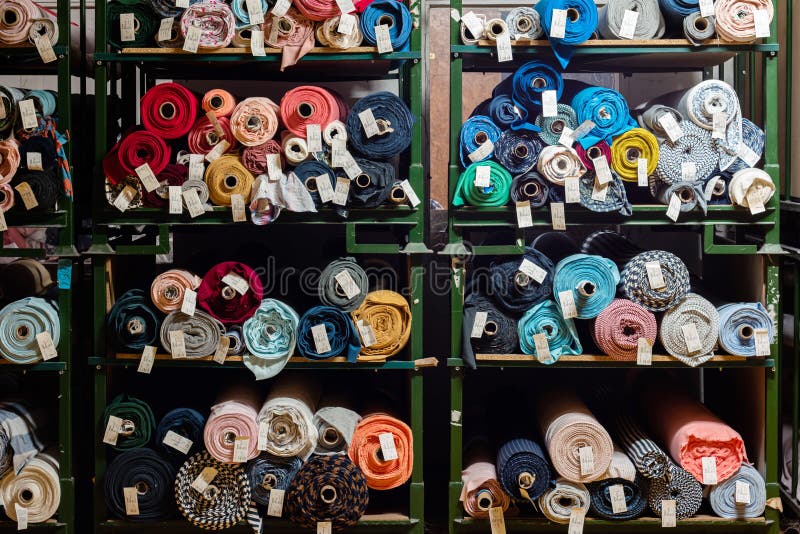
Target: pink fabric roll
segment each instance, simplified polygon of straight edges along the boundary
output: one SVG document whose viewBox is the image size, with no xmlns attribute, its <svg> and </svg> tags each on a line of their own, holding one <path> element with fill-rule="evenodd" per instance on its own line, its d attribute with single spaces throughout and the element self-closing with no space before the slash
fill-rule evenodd
<svg viewBox="0 0 800 534">
<path fill-rule="evenodd" d="M 266 45 L 282 49 L 281 71 L 290 66 L 294 65 L 313 48 L 315 43 L 314 32 L 314 23 L 292 6 L 283 17 L 269 16 L 263 25 Z M 272 29 L 274 22 L 278 21 L 278 28 L 274 33 Z"/>
<path fill-rule="evenodd" d="M 635 361 L 637 357 L 639 338 L 647 338 L 651 345 L 655 342 L 658 330 L 656 319 L 653 314 L 641 306 L 631 301 L 624 299 L 614 299 L 611 304 L 600 313 L 594 321 L 592 332 L 593 339 L 603 353 L 615 360 L 628 361 Z"/>
<path fill-rule="evenodd" d="M 8 184 L 14 176 L 20 165 L 21 161 L 18 142 L 13 137 L 0 142 L 0 184 Z"/>
<path fill-rule="evenodd" d="M 6 212 L 14 206 L 14 191 L 9 183 L 0 185 L 0 210 Z"/>
<path fill-rule="evenodd" d="M 589 170 L 594 170 L 594 165 L 589 154 L 591 154 L 596 158 L 595 149 L 599 149 L 601 153 L 610 164 L 612 159 L 611 148 L 605 141 L 602 141 L 586 149 L 581 146 L 580 143 L 576 143 L 574 147 L 585 167 Z"/>
<path fill-rule="evenodd" d="M 248 455 L 248 460 L 256 457 L 259 453 L 257 448 L 258 434 L 258 412 L 260 408 L 259 395 L 255 388 L 243 386 L 230 389 L 219 396 L 218 401 L 212 408 L 204 429 L 204 443 L 207 450 L 214 458 L 222 462 L 233 463 L 234 443 L 234 438 L 249 436 Z"/>
</svg>

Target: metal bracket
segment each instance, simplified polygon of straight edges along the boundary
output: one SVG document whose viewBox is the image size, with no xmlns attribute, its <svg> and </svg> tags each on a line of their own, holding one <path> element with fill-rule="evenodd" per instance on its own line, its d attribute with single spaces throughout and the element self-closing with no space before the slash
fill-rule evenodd
<svg viewBox="0 0 800 534">
<path fill-rule="evenodd" d="M 704 253 L 709 254 L 723 254 L 746 255 L 757 254 L 757 247 L 754 245 L 728 245 L 718 244 L 714 242 L 715 232 L 715 225 L 706 225 L 704 228 L 703 240 L 704 246 Z"/>
</svg>

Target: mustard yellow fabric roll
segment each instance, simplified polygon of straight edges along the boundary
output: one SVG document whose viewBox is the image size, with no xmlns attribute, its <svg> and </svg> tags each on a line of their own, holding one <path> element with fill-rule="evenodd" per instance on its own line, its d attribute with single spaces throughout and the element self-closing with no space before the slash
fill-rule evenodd
<svg viewBox="0 0 800 534">
<path fill-rule="evenodd" d="M 253 183 L 255 178 L 240 161 L 236 155 L 227 155 L 218 158 L 209 165 L 205 174 L 205 181 L 209 190 L 209 198 L 214 205 L 227 206 L 231 205 L 231 195 L 236 194 L 242 195 L 244 201 L 248 203 Z"/>
<path fill-rule="evenodd" d="M 398 293 L 387 290 L 369 292 L 359 308 L 350 313 L 360 333 L 365 325 L 370 325 L 373 330 L 376 342 L 368 346 L 363 346 L 358 357 L 358 361 L 373 361 L 382 360 L 395 355 L 406 345 L 410 334 L 412 317 L 408 303 L 404 297 Z M 362 345 L 367 344 L 362 333 Z"/>
<path fill-rule="evenodd" d="M 642 128 L 635 128 L 613 139 L 611 167 L 621 179 L 628 182 L 638 182 L 638 158 L 647 158 L 647 176 L 655 172 L 659 158 L 658 142 L 655 136 L 647 130 Z"/>
</svg>

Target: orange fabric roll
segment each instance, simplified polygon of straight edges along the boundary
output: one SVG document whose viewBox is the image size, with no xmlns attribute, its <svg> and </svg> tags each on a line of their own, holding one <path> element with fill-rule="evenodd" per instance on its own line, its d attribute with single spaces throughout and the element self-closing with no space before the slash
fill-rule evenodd
<svg viewBox="0 0 800 534">
<path fill-rule="evenodd" d="M 236 98 L 230 93 L 222 89 L 212 89 L 205 93 L 201 102 L 202 108 L 205 112 L 213 111 L 214 115 L 218 117 L 228 117 L 233 111 L 237 104 Z"/>
<path fill-rule="evenodd" d="M 388 490 L 398 487 L 410 479 L 413 467 L 413 441 L 411 429 L 403 422 L 384 413 L 375 413 L 363 418 L 356 428 L 349 449 L 349 457 L 363 472 L 366 478 L 370 489 L 381 490 Z M 381 434 L 392 434 L 398 459 L 384 462 L 382 452 L 380 438 Z"/>
</svg>

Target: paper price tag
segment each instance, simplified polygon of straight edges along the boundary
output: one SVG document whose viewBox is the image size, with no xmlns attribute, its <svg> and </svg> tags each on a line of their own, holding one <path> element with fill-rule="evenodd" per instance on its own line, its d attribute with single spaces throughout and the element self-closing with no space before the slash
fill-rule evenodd
<svg viewBox="0 0 800 534">
<path fill-rule="evenodd" d="M 681 326 L 682 331 L 688 354 L 694 354 L 701 351 L 702 347 L 696 325 L 693 323 L 688 323 Z"/>
<path fill-rule="evenodd" d="M 461 22 L 463 22 L 472 36 L 476 38 L 482 38 L 484 31 L 484 25 L 474 12 L 470 11 L 461 17 Z"/>
<path fill-rule="evenodd" d="M 17 531 L 26 530 L 28 527 L 28 509 L 22 506 L 18 503 L 14 503 L 16 517 L 17 519 Z"/>
<path fill-rule="evenodd" d="M 182 330 L 173 330 L 169 332 L 170 351 L 173 359 L 186 359 L 186 351 L 184 333 Z"/>
<path fill-rule="evenodd" d="M 580 203 L 580 192 L 579 177 L 566 177 L 565 180 L 565 203 Z"/>
<path fill-rule="evenodd" d="M 306 126 L 306 141 L 309 152 L 322 152 L 323 150 L 321 128 L 320 124 L 310 124 Z M 375 126 L 376 132 L 377 134 L 377 126 Z"/>
<path fill-rule="evenodd" d="M 352 0 L 336 0 L 336 3 L 339 8 L 341 14 L 346 14 L 351 13 L 357 10 L 356 9 Z"/>
<path fill-rule="evenodd" d="M 27 182 L 22 182 L 14 187 L 19 193 L 22 198 L 23 202 L 27 211 L 38 206 L 38 202 L 30 186 Z M 132 190 L 134 188 L 129 188 Z M 131 195 L 131 200 L 133 197 Z M 126 189 L 129 187 L 128 185 Z"/>
<path fill-rule="evenodd" d="M 699 0 L 699 5 L 700 13 L 701 17 L 707 18 L 715 15 L 715 11 L 714 0 Z"/>
<path fill-rule="evenodd" d="M 204 493 L 208 486 L 214 479 L 218 473 L 218 470 L 212 467 L 205 467 L 193 482 L 190 486 L 193 490 L 194 489 L 200 493 Z"/>
<path fill-rule="evenodd" d="M 273 182 L 280 181 L 283 176 L 281 164 L 280 154 L 266 154 L 267 162 L 267 168 L 269 181 Z"/>
<path fill-rule="evenodd" d="M 166 445 L 184 454 L 188 454 L 193 444 L 193 441 L 171 430 L 169 430 L 166 434 L 162 442 Z"/>
<path fill-rule="evenodd" d="M 639 337 L 637 343 L 637 365 L 646 366 L 652 365 L 652 345 L 649 340 L 643 337 Z"/>
<path fill-rule="evenodd" d="M 41 58 L 42 62 L 46 64 L 56 61 L 57 58 L 49 38 L 40 36 L 40 37 L 35 38 L 34 43 Z"/>
<path fill-rule="evenodd" d="M 234 222 L 243 222 L 247 220 L 245 208 L 245 204 L 243 196 L 240 194 L 232 194 L 230 198 L 231 200 L 232 218 Z"/>
<path fill-rule="evenodd" d="M 451 424 L 456 425 L 460 425 L 461 423 L 462 416 L 462 412 L 457 410 L 451 410 Z"/>
<path fill-rule="evenodd" d="M 488 312 L 483 311 L 481 312 L 476 312 L 470 335 L 471 338 L 478 339 L 483 336 L 485 326 L 488 319 Z"/>
<path fill-rule="evenodd" d="M 516 201 L 516 208 L 517 226 L 521 228 L 533 227 L 532 213 L 531 208 L 530 201 Z"/>
<path fill-rule="evenodd" d="M 704 197 L 707 201 L 711 199 L 715 188 L 717 183 L 722 179 L 718 177 L 714 177 L 707 182 L 704 191 Z"/>
<path fill-rule="evenodd" d="M 491 534 L 506 534 L 506 529 L 504 520 L 504 516 L 502 507 L 491 507 L 489 510 L 489 518 L 490 522 Z"/>
<path fill-rule="evenodd" d="M 342 167 L 347 175 L 351 180 L 355 179 L 358 175 L 362 174 L 362 170 L 351 154 L 345 150 L 343 154 L 343 162 Z M 414 194 L 415 199 L 417 194 Z M 411 189 L 409 184 L 409 189 Z"/>
<path fill-rule="evenodd" d="M 726 139 L 727 123 L 727 113 L 723 112 L 715 112 L 712 116 L 712 139 Z"/>
<path fill-rule="evenodd" d="M 525 274 L 530 278 L 540 284 L 544 281 L 547 275 L 547 271 L 542 268 L 538 265 L 527 259 L 523 259 L 518 269 L 521 272 Z"/>
<path fill-rule="evenodd" d="M 175 6 L 179 8 L 186 9 L 190 7 L 190 3 L 189 0 L 176 0 L 175 2 Z"/>
<path fill-rule="evenodd" d="M 233 462 L 236 463 L 243 463 L 248 461 L 249 444 L 250 438 L 249 436 L 238 436 L 234 439 Z"/>
<path fill-rule="evenodd" d="M 593 187 L 591 197 L 592 199 L 600 202 L 604 202 L 606 198 L 609 186 L 608 183 L 604 184 L 600 184 L 596 178 L 593 183 Z"/>
<path fill-rule="evenodd" d="M 565 215 L 564 203 L 560 203 L 551 203 L 550 207 L 551 211 L 552 228 L 555 230 L 566 230 Z"/>
<path fill-rule="evenodd" d="M 697 177 L 697 170 L 696 163 L 692 161 L 686 161 L 681 163 L 681 176 L 683 181 L 695 181 Z"/>
<path fill-rule="evenodd" d="M 550 352 L 549 343 L 545 334 L 541 333 L 536 333 L 538 334 L 534 334 L 533 338 L 537 360 L 542 363 L 547 363 L 552 360 L 552 356 Z"/>
<path fill-rule="evenodd" d="M 648 159 L 644 158 L 638 158 L 637 165 L 637 185 L 641 187 L 648 187 Z"/>
<path fill-rule="evenodd" d="M 576 318 L 578 314 L 573 294 L 573 290 L 570 289 L 559 292 L 558 297 L 561 309 L 562 315 L 565 319 Z"/>
<path fill-rule="evenodd" d="M 362 292 L 348 270 L 344 269 L 337 273 L 334 277 L 339 286 L 344 292 L 347 299 L 352 299 Z"/>
<path fill-rule="evenodd" d="M 316 534 L 332 534 L 332 522 L 328 521 L 323 522 L 318 522 L 316 528 Z"/>
<path fill-rule="evenodd" d="M 750 484 L 745 481 L 737 480 L 735 483 L 735 504 L 748 505 L 751 503 Z"/>
<path fill-rule="evenodd" d="M 250 288 L 248 282 L 242 277 L 235 273 L 231 272 L 226 275 L 222 278 L 222 282 L 232 288 L 241 295 L 245 295 Z"/>
<path fill-rule="evenodd" d="M 317 192 L 319 196 L 322 203 L 326 203 L 332 200 L 334 196 L 334 190 L 331 184 L 329 175 L 324 174 L 314 178 L 317 186 Z"/>
<path fill-rule="evenodd" d="M 315 351 L 319 354 L 323 354 L 329 352 L 331 349 L 325 324 L 318 324 L 311 328 L 312 335 L 315 346 Z"/>
<path fill-rule="evenodd" d="M 412 207 L 418 206 L 421 202 L 419 198 L 407 178 L 400 183 L 401 187 L 406 194 Z"/>
<path fill-rule="evenodd" d="M 26 99 L 19 102 L 19 109 L 22 120 L 22 125 L 24 129 L 35 129 L 38 125 L 38 121 L 36 115 L 35 105 L 33 99 Z"/>
<path fill-rule="evenodd" d="M 494 144 L 489 139 L 483 143 L 474 151 L 468 154 L 468 158 L 473 162 L 482 161 L 492 154 L 494 149 Z"/>
<path fill-rule="evenodd" d="M 156 177 L 148 163 L 145 163 L 134 169 L 137 175 L 145 188 L 147 192 L 151 192 L 160 187 L 160 185 Z"/>
<path fill-rule="evenodd" d="M 103 443 L 116 446 L 119 435 L 124 421 L 120 418 L 112 415 L 108 417 L 107 425 L 104 434 Z"/>
<path fill-rule="evenodd" d="M 188 210 L 191 218 L 195 218 L 205 213 L 205 210 L 196 189 L 191 188 L 182 192 L 182 196 Z"/>
<path fill-rule="evenodd" d="M 739 148 L 737 152 L 737 156 L 741 159 L 750 167 L 754 167 L 760 159 L 760 156 L 744 143 L 743 142 L 739 144 Z"/>
<path fill-rule="evenodd" d="M 337 28 L 337 32 L 344 35 L 352 35 L 355 29 L 356 22 L 356 18 L 354 15 L 347 13 L 343 13 L 340 15 L 339 22 Z"/>
<path fill-rule="evenodd" d="M 561 9 L 553 9 L 551 16 L 551 26 L 549 38 L 563 39 L 565 37 L 567 17 L 567 10 Z"/>
<path fill-rule="evenodd" d="M 194 290 L 187 288 L 184 293 L 181 308 L 181 312 L 185 314 L 193 317 L 195 312 L 197 299 L 197 294 Z"/>
<path fill-rule="evenodd" d="M 283 509 L 285 490 L 273 488 L 270 491 L 267 513 L 268 516 L 277 517 L 281 517 Z"/>
<path fill-rule="evenodd" d="M 274 17 L 279 18 L 285 16 L 291 6 L 291 0 L 278 0 L 274 6 L 271 12 Z M 277 27 L 277 25 L 273 20 L 273 27 Z"/>
<path fill-rule="evenodd" d="M 491 168 L 487 165 L 480 165 L 476 167 L 475 172 L 474 185 L 477 187 L 491 187 L 491 182 L 490 178 L 491 174 Z"/>
<path fill-rule="evenodd" d="M 265 38 L 264 31 L 260 29 L 251 30 L 250 44 L 251 52 L 252 56 L 257 57 L 262 57 L 266 56 L 265 45 Z"/>
<path fill-rule="evenodd" d="M 212 359 L 217 363 L 224 364 L 230 347 L 231 342 L 231 338 L 227 336 L 221 336 Z"/>
<path fill-rule="evenodd" d="M 763 9 L 756 9 L 753 13 L 755 29 L 755 38 L 766 38 L 770 37 L 770 16 L 768 11 Z"/>
<path fill-rule="evenodd" d="M 566 126 L 564 126 L 561 134 L 557 143 L 566 147 L 571 148 L 575 142 L 573 135 L 574 135 L 574 131 L 570 128 Z"/>
<path fill-rule="evenodd" d="M 397 460 L 399 457 L 397 452 L 393 434 L 391 433 L 383 433 L 379 435 L 379 440 L 384 461 L 390 461 Z"/>
<path fill-rule="evenodd" d="M 126 515 L 139 515 L 138 496 L 138 490 L 134 487 L 124 487 L 123 490 L 125 507 Z"/>
<path fill-rule="evenodd" d="M 645 265 L 648 281 L 651 289 L 656 290 L 661 289 L 666 287 L 662 269 L 659 261 L 651 261 L 645 263 Z"/>
<path fill-rule="evenodd" d="M 677 526 L 676 509 L 676 500 L 661 500 L 661 512 L 662 528 L 674 528 Z"/>
<path fill-rule="evenodd" d="M 389 30 L 389 25 L 384 24 L 374 26 L 374 29 L 378 53 L 381 54 L 390 53 L 394 51 Z"/>
<path fill-rule="evenodd" d="M 264 12 L 262 7 L 261 0 L 246 0 L 246 7 L 249 17 L 251 25 L 259 25 L 264 23 Z"/>
<path fill-rule="evenodd" d="M 759 190 L 753 187 L 751 187 L 748 191 L 746 198 L 748 202 L 748 206 L 751 213 L 753 215 L 765 212 L 766 210 Z"/>
<path fill-rule="evenodd" d="M 498 35 L 496 39 L 496 45 L 498 62 L 507 62 L 513 60 L 513 54 L 511 44 L 510 35 L 507 31 Z"/>
<path fill-rule="evenodd" d="M 122 42 L 134 41 L 136 39 L 135 30 L 135 18 L 133 13 L 122 13 L 119 18 L 120 30 L 120 38 Z"/>
<path fill-rule="evenodd" d="M 358 114 L 359 118 L 364 130 L 366 137 L 370 138 L 380 133 L 371 108 L 368 108 Z"/>
<path fill-rule="evenodd" d="M 596 182 L 602 185 L 606 184 L 612 181 L 613 177 L 608 162 L 608 160 L 603 156 L 591 159 L 594 165 L 596 176 Z"/>
<path fill-rule="evenodd" d="M 181 186 L 168 186 L 169 208 L 169 214 L 182 214 L 183 203 L 182 200 L 182 190 Z"/>
<path fill-rule="evenodd" d="M 166 18 L 162 18 L 160 23 L 157 38 L 158 41 L 169 41 L 172 37 L 172 28 L 174 24 L 174 17 L 170 17 Z"/>
<path fill-rule="evenodd" d="M 377 344 L 377 340 L 372 325 L 363 321 L 364 320 L 358 320 L 357 327 L 361 336 L 363 347 L 369 347 Z"/>
<path fill-rule="evenodd" d="M 148 345 L 144 347 L 142 355 L 139 364 L 137 368 L 137 372 L 145 374 L 150 374 L 154 363 L 157 347 Z"/>
<path fill-rule="evenodd" d="M 196 26 L 190 26 L 185 37 L 184 44 L 182 48 L 185 51 L 192 53 L 197 53 L 202 32 L 200 28 Z"/>
<path fill-rule="evenodd" d="M 716 459 L 715 457 L 703 457 L 701 461 L 702 461 L 702 470 L 703 484 L 708 485 L 714 485 L 718 483 Z"/>
<path fill-rule="evenodd" d="M 594 129 L 596 125 L 593 121 L 587 119 L 580 124 L 575 130 L 571 136 L 576 140 L 578 140 L 582 138 Z"/>
<path fill-rule="evenodd" d="M 114 201 L 113 205 L 122 212 L 126 211 L 133 199 L 136 194 L 136 190 L 130 186 L 126 186 L 117 196 Z M 34 206 L 39 204 L 37 202 Z M 30 190 L 29 186 L 27 190 Z M 25 197 L 23 196 L 23 202 Z"/>
<path fill-rule="evenodd" d="M 261 422 L 259 425 L 257 440 L 257 450 L 261 451 L 266 450 L 269 438 L 269 426 L 265 422 Z"/>
<path fill-rule="evenodd" d="M 578 449 L 580 465 L 580 471 L 582 476 L 590 475 L 594 472 L 595 468 L 595 464 L 594 460 L 593 449 L 591 446 L 585 446 Z"/>
<path fill-rule="evenodd" d="M 582 534 L 584 526 L 585 520 L 586 510 L 576 507 L 571 510 L 569 522 L 568 527 L 568 534 Z"/>
<path fill-rule="evenodd" d="M 0 211 L 0 232 L 3 232 L 8 230 L 8 226 L 5 217 L 4 213 L 1 208 Z"/>
<path fill-rule="evenodd" d="M 347 178 L 341 177 L 337 177 L 336 187 L 334 193 L 332 203 L 335 205 L 346 206 L 349 195 L 350 185 L 351 181 Z"/>
<path fill-rule="evenodd" d="M 771 353 L 769 334 L 768 330 L 759 328 L 754 330 L 754 334 L 755 356 L 769 356 Z"/>
<path fill-rule="evenodd" d="M 623 486 L 620 484 L 615 484 L 609 487 L 609 493 L 611 501 L 613 515 L 624 513 L 628 510 Z"/>
<path fill-rule="evenodd" d="M 554 90 L 544 90 L 541 94 L 543 113 L 543 117 L 554 117 L 558 115 L 557 106 L 557 92 Z"/>
<path fill-rule="evenodd" d="M 619 32 L 619 36 L 624 39 L 634 39 L 636 28 L 639 16 L 639 12 L 631 10 L 626 10 L 623 16 Z"/>
<path fill-rule="evenodd" d="M 214 161 L 223 155 L 227 151 L 231 144 L 226 140 L 222 139 L 214 147 L 210 152 L 206 154 L 205 159 L 210 163 Z"/>
<path fill-rule="evenodd" d="M 659 117 L 658 121 L 672 143 L 674 143 L 685 134 L 679 124 L 673 115 L 669 113 L 666 113 Z"/>
<path fill-rule="evenodd" d="M 44 331 L 36 334 L 36 340 L 41 357 L 45 361 L 56 358 L 58 356 L 57 349 L 49 331 Z"/>
<path fill-rule="evenodd" d="M 203 180 L 205 167 L 204 166 L 204 160 L 205 156 L 201 154 L 189 154 L 189 162 L 188 179 L 195 180 Z"/>
<path fill-rule="evenodd" d="M 673 221 L 677 222 L 680 212 L 681 202 L 678 196 L 674 193 L 670 196 L 670 201 L 666 212 L 666 216 Z"/>
</svg>

